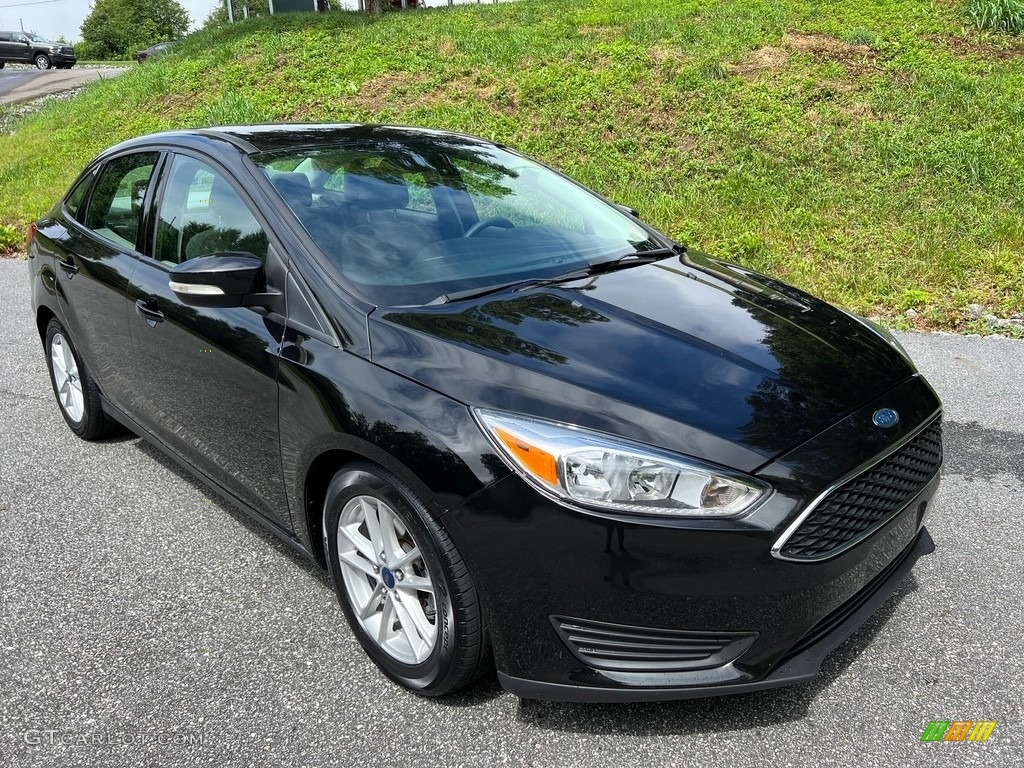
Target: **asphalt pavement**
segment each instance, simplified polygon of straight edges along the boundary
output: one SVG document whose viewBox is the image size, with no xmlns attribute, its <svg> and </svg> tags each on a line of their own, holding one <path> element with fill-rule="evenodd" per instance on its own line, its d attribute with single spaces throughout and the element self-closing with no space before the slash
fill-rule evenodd
<svg viewBox="0 0 1024 768">
<path fill-rule="evenodd" d="M 435 766 L 929 766 L 1024 765 L 1021 698 L 1024 687 L 1024 571 L 1021 567 L 1021 497 L 1024 492 L 1024 341 L 906 334 L 899 336 L 945 400 L 946 465 L 943 484 L 928 523 L 938 550 L 920 561 L 897 595 L 825 663 L 820 679 L 809 685 L 699 701 L 626 705 L 567 705 L 520 701 L 488 678 L 467 693 L 439 702 L 404 693 L 376 672 L 352 637 L 324 577 L 137 438 L 88 444 L 73 437 L 57 412 L 30 310 L 26 263 L 0 260 L 0 688 L 0 766 Z M 930 720 L 995 720 L 999 723 L 986 743 L 922 743 L 919 738 Z"/>
<path fill-rule="evenodd" d="M 70 90 L 99 79 L 118 77 L 127 70 L 122 67 L 74 67 L 68 70 L 51 69 L 41 70 L 26 67 L 22 68 L 8 65 L 0 71 L 0 105 L 12 104 Z"/>
</svg>

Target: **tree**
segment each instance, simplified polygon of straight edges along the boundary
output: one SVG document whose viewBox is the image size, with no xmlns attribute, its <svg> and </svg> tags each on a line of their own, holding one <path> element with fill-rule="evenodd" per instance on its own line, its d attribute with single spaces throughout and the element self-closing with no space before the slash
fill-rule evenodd
<svg viewBox="0 0 1024 768">
<path fill-rule="evenodd" d="M 80 27 L 82 38 L 91 55 L 101 59 L 122 58 L 134 58 L 135 52 L 158 42 L 182 38 L 188 31 L 191 22 L 187 11 L 175 0 L 95 0 L 89 14 Z"/>
<path fill-rule="evenodd" d="M 258 16 L 269 16 L 269 0 L 232 0 L 232 12 L 236 22 L 244 18 L 243 6 L 248 6 L 249 17 Z M 225 0 L 217 0 L 217 3 L 206 19 L 203 26 L 207 28 L 227 24 L 229 19 Z"/>
</svg>

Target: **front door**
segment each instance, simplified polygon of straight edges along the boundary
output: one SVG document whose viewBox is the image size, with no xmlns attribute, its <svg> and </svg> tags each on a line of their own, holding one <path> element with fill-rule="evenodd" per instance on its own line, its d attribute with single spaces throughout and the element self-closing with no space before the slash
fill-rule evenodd
<svg viewBox="0 0 1024 768">
<path fill-rule="evenodd" d="M 147 257 L 141 258 L 132 279 L 128 298 L 134 303 L 130 326 L 135 360 L 134 389 L 140 402 L 135 415 L 140 424 L 235 496 L 283 527 L 291 528 L 281 473 L 278 431 L 278 355 L 284 326 L 265 311 L 248 308 L 196 308 L 183 304 L 169 288 L 169 269 L 186 259 L 230 251 L 251 253 L 266 261 L 269 282 L 284 271 L 270 251 L 265 230 L 225 171 L 186 155 L 172 155 L 164 169 L 158 192 L 155 238 Z"/>
</svg>

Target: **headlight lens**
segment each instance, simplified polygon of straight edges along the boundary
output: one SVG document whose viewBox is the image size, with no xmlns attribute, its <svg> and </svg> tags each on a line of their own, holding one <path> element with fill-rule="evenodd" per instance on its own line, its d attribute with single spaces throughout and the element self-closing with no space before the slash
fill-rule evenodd
<svg viewBox="0 0 1024 768">
<path fill-rule="evenodd" d="M 721 518 L 736 517 L 749 511 L 769 493 L 769 487 L 751 478 L 738 476 L 668 452 L 577 427 L 495 411 L 475 410 L 476 417 L 502 455 L 544 492 L 587 506 L 617 511 L 678 517 Z"/>
</svg>

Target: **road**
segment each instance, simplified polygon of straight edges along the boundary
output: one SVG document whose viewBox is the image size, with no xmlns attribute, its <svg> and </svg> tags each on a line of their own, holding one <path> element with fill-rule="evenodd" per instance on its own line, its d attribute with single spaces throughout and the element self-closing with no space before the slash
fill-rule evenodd
<svg viewBox="0 0 1024 768">
<path fill-rule="evenodd" d="M 0 105 L 13 104 L 72 89 L 99 79 L 116 77 L 126 72 L 126 68 L 105 67 L 95 68 L 75 67 L 69 70 L 39 70 L 31 68 L 15 68 L 8 66 L 0 71 Z"/>
<path fill-rule="evenodd" d="M 1024 685 L 1024 571 L 1021 567 L 1021 498 L 1024 493 L 1024 341 L 925 335 L 900 336 L 946 401 L 947 468 L 928 526 L 939 549 L 921 560 L 898 594 L 861 630 L 827 660 L 818 681 L 804 686 L 702 701 L 632 705 L 561 705 L 520 700 L 501 691 L 493 677 L 458 697 L 434 702 L 403 693 L 375 671 L 351 636 L 324 576 L 240 516 L 137 438 L 88 444 L 74 438 L 57 412 L 30 312 L 26 264 L 0 260 L 0 559 L 0 766 L 391 766 L 839 766 L 1024 765 L 1021 695 Z M 996 720 L 998 725 L 987 743 L 922 743 L 919 737 L 930 720 Z"/>
</svg>

